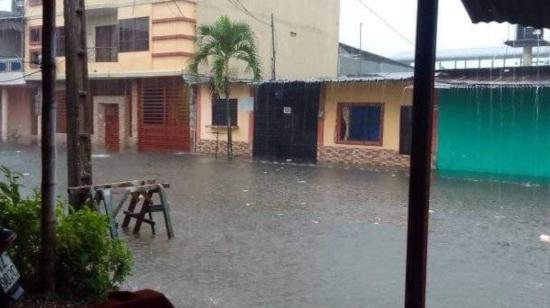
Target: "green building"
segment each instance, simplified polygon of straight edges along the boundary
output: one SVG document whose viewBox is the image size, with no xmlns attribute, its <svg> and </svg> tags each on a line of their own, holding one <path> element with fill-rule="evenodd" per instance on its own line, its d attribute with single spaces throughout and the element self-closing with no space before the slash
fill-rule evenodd
<svg viewBox="0 0 550 308">
<path fill-rule="evenodd" d="M 493 71 L 485 70 L 467 70 L 444 73 L 439 81 L 446 85 L 438 91 L 437 156 L 436 163 L 437 169 L 442 171 L 479 173 L 509 176 L 543 177 L 550 178 L 550 88 L 548 68 L 518 68 L 506 70 Z"/>
</svg>

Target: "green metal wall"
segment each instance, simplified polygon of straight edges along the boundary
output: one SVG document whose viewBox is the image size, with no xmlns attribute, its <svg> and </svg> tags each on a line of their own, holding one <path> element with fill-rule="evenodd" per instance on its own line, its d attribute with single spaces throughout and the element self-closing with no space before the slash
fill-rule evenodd
<svg viewBox="0 0 550 308">
<path fill-rule="evenodd" d="M 437 169 L 445 171 L 477 172 L 506 175 L 550 177 L 550 89 L 542 88 L 507 88 L 503 89 L 441 89 L 439 95 L 438 144 L 437 153 Z"/>
</svg>

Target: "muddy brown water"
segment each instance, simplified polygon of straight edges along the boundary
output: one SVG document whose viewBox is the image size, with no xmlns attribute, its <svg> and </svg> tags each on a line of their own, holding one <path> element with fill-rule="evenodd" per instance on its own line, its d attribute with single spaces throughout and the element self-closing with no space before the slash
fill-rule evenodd
<svg viewBox="0 0 550 308">
<path fill-rule="evenodd" d="M 142 178 L 152 178 L 172 184 L 169 194 L 176 237 L 168 241 L 159 215 L 159 232 L 155 238 L 145 226 L 139 236 L 123 233 L 135 257 L 135 271 L 124 287 L 130 289 L 152 288 L 164 292 L 179 307 L 402 307 L 403 303 L 408 176 L 405 172 L 286 165 L 245 161 L 228 162 L 207 157 L 190 155 L 143 155 L 129 153 L 94 158 L 94 170 L 97 183 Z M 428 286 L 428 307 L 550 307 L 550 245 L 539 241 L 539 235 L 550 233 L 550 184 L 529 182 L 506 183 L 495 180 L 440 176 L 436 175 L 432 186 Z M 16 147 L 2 145 L 0 149 L 0 163 L 27 174 L 24 180 L 28 187 L 38 185 L 40 161 L 37 147 Z M 58 176 L 60 196 L 65 192 L 65 154 L 60 149 Z"/>
</svg>

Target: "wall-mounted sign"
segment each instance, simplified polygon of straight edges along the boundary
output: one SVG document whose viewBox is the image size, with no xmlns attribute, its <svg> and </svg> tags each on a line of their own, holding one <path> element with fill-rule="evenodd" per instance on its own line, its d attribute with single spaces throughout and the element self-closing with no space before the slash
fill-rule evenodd
<svg viewBox="0 0 550 308">
<path fill-rule="evenodd" d="M 283 113 L 286 114 L 292 114 L 292 108 L 290 107 L 284 107 L 283 109 Z"/>
</svg>

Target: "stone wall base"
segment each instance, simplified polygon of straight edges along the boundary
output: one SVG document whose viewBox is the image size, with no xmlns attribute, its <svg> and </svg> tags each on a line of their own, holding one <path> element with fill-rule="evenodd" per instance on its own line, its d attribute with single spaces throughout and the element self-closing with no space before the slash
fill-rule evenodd
<svg viewBox="0 0 550 308">
<path fill-rule="evenodd" d="M 239 157 L 245 157 L 249 158 L 252 157 L 252 148 L 250 144 L 243 142 L 233 141 L 233 152 L 234 156 Z M 196 152 L 203 154 L 215 155 L 216 151 L 216 140 L 206 140 L 202 139 L 198 144 Z M 220 139 L 218 146 L 218 155 L 227 155 L 227 141 L 221 141 Z"/>
<path fill-rule="evenodd" d="M 333 146 L 323 146 L 318 148 L 318 161 L 326 163 L 334 163 L 356 165 L 368 165 L 390 167 L 401 167 L 405 168 L 410 166 L 410 156 L 405 155 L 401 155 L 396 151 L 380 149 L 364 148 L 335 147 Z"/>
</svg>

